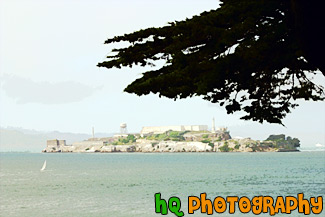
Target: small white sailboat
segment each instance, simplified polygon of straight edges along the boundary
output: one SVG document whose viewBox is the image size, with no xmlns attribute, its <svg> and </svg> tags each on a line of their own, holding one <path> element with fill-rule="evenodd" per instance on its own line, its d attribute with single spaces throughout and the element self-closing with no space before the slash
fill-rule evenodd
<svg viewBox="0 0 325 217">
<path fill-rule="evenodd" d="M 40 170 L 40 171 L 44 171 L 46 167 L 46 159 L 41 169 Z"/>
</svg>

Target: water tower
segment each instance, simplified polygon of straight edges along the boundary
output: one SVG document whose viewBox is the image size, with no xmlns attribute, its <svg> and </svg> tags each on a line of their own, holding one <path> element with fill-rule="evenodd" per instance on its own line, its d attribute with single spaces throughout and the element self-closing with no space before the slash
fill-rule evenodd
<svg viewBox="0 0 325 217">
<path fill-rule="evenodd" d="M 120 133 L 123 134 L 127 134 L 127 124 L 125 123 L 121 123 L 120 126 Z"/>
</svg>

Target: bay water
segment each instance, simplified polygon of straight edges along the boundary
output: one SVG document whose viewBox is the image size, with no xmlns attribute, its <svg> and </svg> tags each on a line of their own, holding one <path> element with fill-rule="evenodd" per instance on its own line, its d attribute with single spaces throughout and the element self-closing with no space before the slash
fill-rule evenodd
<svg viewBox="0 0 325 217">
<path fill-rule="evenodd" d="M 304 193 L 305 198 L 325 196 L 325 151 L 314 151 L 312 152 L 282 153 L 109 153 L 105 154 L 99 153 L 1 153 L 0 158 L 0 216 L 6 217 L 15 216 L 20 217 L 75 216 L 91 216 L 126 217 L 137 216 L 146 217 L 163 216 L 155 213 L 155 207 L 154 194 L 160 192 L 162 198 L 168 200 L 172 196 L 178 196 L 182 202 L 181 209 L 186 216 L 208 216 L 198 211 L 191 215 L 187 211 L 188 196 L 200 196 L 200 193 L 207 193 L 207 198 L 212 200 L 218 196 L 246 196 L 250 198 L 257 196 L 295 196 L 299 193 Z M 252 212 L 245 214 L 240 213 L 237 208 L 235 214 L 229 214 L 228 210 L 222 214 L 214 213 L 213 216 L 255 216 Z M 40 169 L 46 159 L 48 166 L 41 173 Z M 306 216 L 295 211 L 290 216 L 298 217 Z M 286 214 L 276 214 L 276 216 L 289 216 Z M 317 216 L 325 216 L 324 211 Z M 169 212 L 168 216 L 177 216 Z M 269 214 L 262 214 L 259 216 L 269 216 Z"/>
</svg>

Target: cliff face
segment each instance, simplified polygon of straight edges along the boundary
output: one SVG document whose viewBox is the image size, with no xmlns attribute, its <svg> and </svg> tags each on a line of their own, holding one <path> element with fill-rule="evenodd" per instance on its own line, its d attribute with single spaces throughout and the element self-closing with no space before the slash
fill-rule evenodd
<svg viewBox="0 0 325 217">
<path fill-rule="evenodd" d="M 58 148 L 48 147 L 42 151 L 45 152 L 51 153 L 56 152 L 82 152 L 86 153 L 91 152 L 104 152 L 102 153 L 109 152 L 208 152 L 213 151 L 212 147 L 205 143 L 199 142 L 188 142 L 162 141 L 164 142 L 148 141 L 143 140 L 132 145 L 103 145 L 105 146 L 97 145 L 85 145 L 65 146 Z"/>
<path fill-rule="evenodd" d="M 136 145 L 136 151 L 141 152 L 208 152 L 213 151 L 212 147 L 205 143 L 199 142 L 183 142 L 169 141 L 155 142 L 145 141 L 145 140 L 138 143 Z"/>
<path fill-rule="evenodd" d="M 245 139 L 232 139 L 215 143 L 214 150 L 218 152 L 275 152 L 279 150 L 276 148 L 275 147 L 275 143 L 273 142 L 261 142 L 247 138 Z"/>
</svg>

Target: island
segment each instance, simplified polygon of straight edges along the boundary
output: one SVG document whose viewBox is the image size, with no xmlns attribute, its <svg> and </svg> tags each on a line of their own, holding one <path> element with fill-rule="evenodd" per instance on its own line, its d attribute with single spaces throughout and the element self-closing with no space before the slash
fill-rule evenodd
<svg viewBox="0 0 325 217">
<path fill-rule="evenodd" d="M 47 145 L 43 152 L 50 153 L 75 152 L 87 153 L 98 152 L 102 153 L 117 152 L 205 152 L 296 152 L 300 146 L 300 141 L 296 138 L 287 137 L 283 134 L 277 135 L 270 135 L 265 141 L 254 140 L 250 138 L 232 138 L 228 129 L 224 127 L 216 128 L 212 127 L 212 130 L 208 131 L 207 125 L 192 125 L 186 126 L 182 125 L 179 126 L 143 127 L 140 133 L 134 134 L 130 134 L 122 132 L 111 137 L 99 138 L 92 137 L 87 140 L 67 145 L 65 140 L 60 140 L 56 139 L 47 141 Z"/>
</svg>

